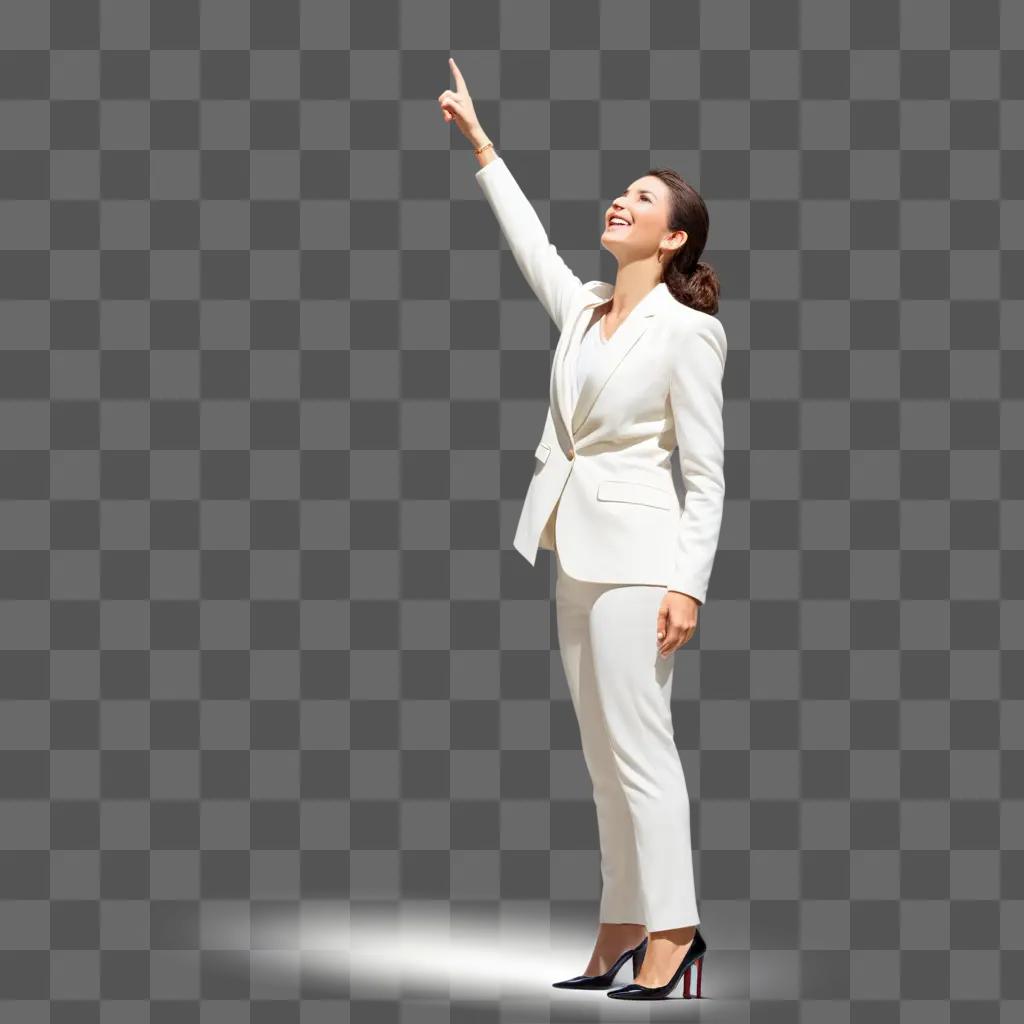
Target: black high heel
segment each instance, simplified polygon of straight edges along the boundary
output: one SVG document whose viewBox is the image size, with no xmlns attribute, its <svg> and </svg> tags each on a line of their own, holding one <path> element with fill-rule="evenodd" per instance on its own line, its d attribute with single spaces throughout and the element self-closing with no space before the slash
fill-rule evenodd
<svg viewBox="0 0 1024 1024">
<path fill-rule="evenodd" d="M 707 946 L 699 931 L 695 930 L 694 937 L 681 962 L 669 981 L 660 986 L 646 986 L 636 983 L 631 983 L 606 992 L 607 996 L 614 998 L 639 1000 L 648 999 L 665 999 L 679 982 L 680 978 L 684 978 L 684 998 L 690 998 L 690 980 L 691 970 L 695 963 L 697 968 L 696 987 L 696 997 L 701 998 L 702 965 Z"/>
<path fill-rule="evenodd" d="M 552 987 L 575 989 L 601 989 L 610 988 L 614 983 L 616 975 L 626 961 L 632 956 L 634 977 L 638 972 L 646 950 L 648 940 L 646 936 L 637 946 L 626 950 L 605 973 L 597 975 L 578 975 L 572 978 L 554 983 Z"/>
</svg>

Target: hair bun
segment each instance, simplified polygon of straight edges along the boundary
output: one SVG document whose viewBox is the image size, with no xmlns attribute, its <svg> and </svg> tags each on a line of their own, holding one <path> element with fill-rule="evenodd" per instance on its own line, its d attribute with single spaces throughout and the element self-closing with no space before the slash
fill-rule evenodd
<svg viewBox="0 0 1024 1024">
<path fill-rule="evenodd" d="M 684 304 L 713 315 L 717 314 L 719 306 L 720 283 L 716 271 L 710 264 L 699 260 L 688 273 L 670 266 L 663 279 L 676 299 Z"/>
</svg>

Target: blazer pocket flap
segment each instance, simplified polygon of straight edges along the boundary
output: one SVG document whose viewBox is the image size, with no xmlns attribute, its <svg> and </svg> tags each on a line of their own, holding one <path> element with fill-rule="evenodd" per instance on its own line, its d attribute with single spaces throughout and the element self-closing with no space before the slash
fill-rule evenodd
<svg viewBox="0 0 1024 1024">
<path fill-rule="evenodd" d="M 671 510 L 676 506 L 675 496 L 656 486 L 638 482 L 614 480 L 604 480 L 599 484 L 597 495 L 599 500 L 635 503 Z"/>
<path fill-rule="evenodd" d="M 535 454 L 536 458 L 545 463 L 550 453 L 550 447 L 546 443 L 542 442 L 537 447 Z"/>
</svg>

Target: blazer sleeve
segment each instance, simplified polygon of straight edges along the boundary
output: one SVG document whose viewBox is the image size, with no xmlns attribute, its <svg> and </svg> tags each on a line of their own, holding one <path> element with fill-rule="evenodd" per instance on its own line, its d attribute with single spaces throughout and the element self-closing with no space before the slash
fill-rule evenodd
<svg viewBox="0 0 1024 1024">
<path fill-rule="evenodd" d="M 575 295 L 582 283 L 567 265 L 549 241 L 544 227 L 534 208 L 519 186 L 502 157 L 497 156 L 475 172 L 475 178 L 494 212 L 515 260 L 530 286 L 560 331 L 567 317 Z"/>
<path fill-rule="evenodd" d="M 671 341 L 674 347 L 671 362 L 670 401 L 679 453 L 681 472 L 686 492 L 677 530 L 668 589 L 685 593 L 704 603 L 717 547 L 724 505 L 724 437 L 722 381 L 727 349 L 725 334 L 721 327 L 709 324 L 691 328 Z"/>
</svg>

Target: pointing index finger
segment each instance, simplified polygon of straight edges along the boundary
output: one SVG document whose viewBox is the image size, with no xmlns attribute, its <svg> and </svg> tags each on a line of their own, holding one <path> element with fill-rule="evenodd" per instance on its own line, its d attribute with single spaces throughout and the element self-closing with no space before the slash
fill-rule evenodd
<svg viewBox="0 0 1024 1024">
<path fill-rule="evenodd" d="M 454 59 L 450 57 L 449 60 L 450 66 L 459 91 L 464 91 L 465 83 L 462 75 Z"/>
</svg>

